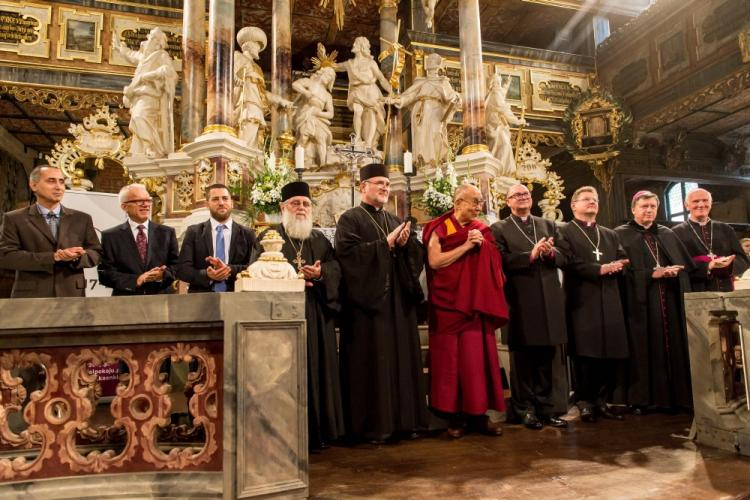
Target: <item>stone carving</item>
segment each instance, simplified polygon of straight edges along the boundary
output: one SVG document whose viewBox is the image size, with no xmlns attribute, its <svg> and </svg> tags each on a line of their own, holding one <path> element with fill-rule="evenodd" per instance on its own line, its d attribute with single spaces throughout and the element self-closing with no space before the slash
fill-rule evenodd
<svg viewBox="0 0 750 500">
<path fill-rule="evenodd" d="M 516 169 L 516 163 L 512 147 L 510 126 L 527 126 L 525 119 L 516 117 L 513 113 L 511 107 L 505 99 L 511 82 L 509 78 L 504 83 L 501 75 L 495 73 L 490 80 L 488 92 L 485 101 L 485 126 L 491 152 L 502 164 L 502 175 L 509 176 L 515 175 Z"/>
<path fill-rule="evenodd" d="M 15 85 L 1 85 L 0 90 L 0 95 L 5 94 L 9 95 L 20 102 L 27 102 L 55 111 L 70 111 L 111 105 L 116 106 L 121 103 L 121 98 L 118 94 L 104 93 L 86 90 L 81 91 L 47 88 L 38 88 Z"/>
<path fill-rule="evenodd" d="M 142 155 L 151 158 L 164 158 L 174 151 L 174 139 L 173 106 L 178 75 L 174 68 L 172 59 L 167 51 L 167 37 L 159 27 L 152 30 L 138 51 L 131 50 L 113 34 L 112 45 L 124 58 L 137 65 L 133 79 L 123 90 L 123 102 L 131 111 L 130 130 L 132 134 L 131 155 L 136 156 Z"/>
<path fill-rule="evenodd" d="M 271 106 L 281 107 L 287 110 L 293 107 L 292 102 L 267 90 L 266 89 L 263 70 L 255 61 L 259 59 L 261 51 L 265 49 L 267 42 L 266 34 L 258 27 L 244 27 L 238 33 L 236 39 L 242 51 L 235 51 L 234 60 L 234 83 L 233 92 L 234 120 L 238 128 L 239 138 L 252 148 L 261 149 L 259 138 L 259 131 L 265 130 L 266 126 L 265 116 L 271 111 Z"/>
<path fill-rule="evenodd" d="M 317 51 L 318 57 L 312 58 L 315 71 L 309 78 L 301 78 L 293 82 L 292 88 L 299 94 L 295 102 L 296 107 L 293 120 L 297 143 L 305 149 L 305 162 L 322 166 L 327 165 L 327 150 L 332 142 L 332 134 L 330 130 L 331 119 L 334 115 L 333 99 L 331 93 L 336 76 L 335 72 L 336 64 L 335 59 L 338 52 L 334 51 L 328 56 L 323 45 L 318 42 Z"/>
<path fill-rule="evenodd" d="M 365 146 L 376 149 L 380 136 L 385 132 L 385 123 L 384 98 L 378 87 L 378 83 L 388 93 L 391 89 L 390 84 L 381 71 L 370 51 L 370 44 L 366 37 L 357 37 L 353 44 L 352 50 L 354 57 L 340 64 L 336 70 L 347 71 L 349 83 L 347 106 L 354 113 L 353 126 L 356 144 L 364 143 Z"/>
<path fill-rule="evenodd" d="M 425 17 L 425 24 L 428 29 L 433 29 L 435 10 L 438 0 L 421 0 L 421 3 Z"/>
<path fill-rule="evenodd" d="M 450 150 L 447 125 L 454 113 L 462 104 L 461 96 L 452 88 L 449 79 L 439 73 L 443 66 L 443 58 L 434 53 L 427 56 L 425 62 L 426 77 L 417 77 L 412 85 L 400 96 L 385 100 L 399 108 L 411 107 L 411 122 L 413 150 L 417 165 L 431 164 L 435 166 L 443 163 L 447 158 Z"/>
<path fill-rule="evenodd" d="M 238 275 L 234 290 L 238 292 L 247 291 L 303 291 L 306 283 L 302 277 L 286 259 L 281 250 L 284 244 L 284 240 L 276 230 L 268 230 L 260 243 L 264 250 L 260 257 L 245 270 Z"/>
<path fill-rule="evenodd" d="M 194 175 L 186 170 L 182 170 L 175 178 L 175 190 L 174 195 L 179 209 L 184 211 L 189 210 L 192 204 L 194 181 Z"/>
</svg>

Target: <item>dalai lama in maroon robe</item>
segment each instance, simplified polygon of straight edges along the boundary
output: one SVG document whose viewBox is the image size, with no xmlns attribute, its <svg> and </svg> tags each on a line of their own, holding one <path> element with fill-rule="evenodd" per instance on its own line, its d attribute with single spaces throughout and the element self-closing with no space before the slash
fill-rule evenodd
<svg viewBox="0 0 750 500">
<path fill-rule="evenodd" d="M 502 260 L 489 227 L 476 219 L 483 203 L 480 191 L 469 183 L 457 187 L 453 210 L 427 224 L 423 232 L 423 242 L 428 247 L 429 328 L 430 407 L 450 420 L 448 433 L 454 438 L 462 437 L 466 424 L 489 435 L 501 435 L 502 429 L 484 416 L 488 409 L 503 411 L 505 407 L 495 336 L 495 330 L 507 322 L 508 311 L 503 288 Z"/>
</svg>

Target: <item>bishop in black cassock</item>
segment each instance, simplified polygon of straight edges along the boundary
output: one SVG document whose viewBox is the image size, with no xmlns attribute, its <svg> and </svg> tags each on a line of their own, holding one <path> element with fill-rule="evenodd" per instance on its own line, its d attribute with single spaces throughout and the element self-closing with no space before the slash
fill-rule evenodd
<svg viewBox="0 0 750 500">
<path fill-rule="evenodd" d="M 416 306 L 424 299 L 417 279 L 424 265 L 424 249 L 410 229 L 410 223 L 405 224 L 383 208 L 388 199 L 390 188 L 387 168 L 381 164 L 369 164 L 360 170 L 362 203 L 344 213 L 338 221 L 335 238 L 336 257 L 341 265 L 343 282 L 342 318 L 340 324 L 340 356 L 342 389 L 347 427 L 353 438 L 379 442 L 404 434 L 409 435 L 426 426 L 426 387 L 423 380 L 420 347 L 417 329 Z"/>
<path fill-rule="evenodd" d="M 532 202 L 528 188 L 518 183 L 509 189 L 507 199 L 512 212 L 509 217 L 492 225 L 493 234 L 503 258 L 503 269 L 507 276 L 505 291 L 510 310 L 509 328 L 503 340 L 509 346 L 511 366 L 510 377 L 512 397 L 511 404 L 514 414 L 521 418 L 528 428 L 541 429 L 544 422 L 557 427 L 565 427 L 568 423 L 555 415 L 567 411 L 567 380 L 564 362 L 555 364 L 556 358 L 567 339 L 564 293 L 557 270 L 566 263 L 565 240 L 559 236 L 555 222 L 529 214 Z M 562 406 L 555 403 L 562 398 Z"/>
<path fill-rule="evenodd" d="M 712 202 L 711 194 L 707 190 L 698 188 L 687 193 L 685 204 L 690 213 L 688 220 L 679 224 L 672 229 L 686 247 L 696 267 L 691 276 L 691 291 L 721 291 L 725 292 L 734 290 L 734 278 L 741 276 L 750 266 L 750 261 L 741 246 L 735 232 L 730 225 L 709 219 Z"/>
<path fill-rule="evenodd" d="M 575 218 L 558 230 L 568 243 L 569 258 L 564 270 L 564 281 L 567 299 L 569 344 L 568 349 L 573 366 L 576 401 L 583 421 L 594 422 L 598 416 L 615 419 L 623 418 L 609 411 L 607 402 L 611 400 L 616 384 L 618 367 L 628 355 L 628 340 L 618 281 L 627 259 L 616 232 L 595 222 L 599 207 L 597 191 L 593 187 L 587 186 L 577 189 L 571 198 L 571 207 Z"/>
<path fill-rule="evenodd" d="M 288 262 L 304 275 L 306 282 L 305 316 L 307 321 L 308 411 L 309 445 L 312 450 L 326 448 L 328 443 L 344 436 L 344 421 L 341 397 L 334 318 L 340 309 L 339 299 L 340 267 L 334 256 L 332 245 L 322 232 L 312 228 L 312 207 L 308 185 L 303 182 L 294 182 L 282 187 L 282 224 L 276 228 L 285 242 L 282 251 Z M 251 263 L 259 258 L 260 252 L 255 251 L 251 259 Z M 259 237 L 261 241 L 265 235 L 265 230 Z"/>
<path fill-rule="evenodd" d="M 639 409 L 647 407 L 666 408 L 690 407 L 692 402 L 688 349 L 684 318 L 682 294 L 690 291 L 689 273 L 693 272 L 692 260 L 677 236 L 669 228 L 654 223 L 659 203 L 656 195 L 647 191 L 640 191 L 634 196 L 632 204 L 633 220 L 615 229 L 630 261 L 624 272 L 624 303 L 629 335 L 630 358 L 623 387 L 625 401 Z"/>
</svg>

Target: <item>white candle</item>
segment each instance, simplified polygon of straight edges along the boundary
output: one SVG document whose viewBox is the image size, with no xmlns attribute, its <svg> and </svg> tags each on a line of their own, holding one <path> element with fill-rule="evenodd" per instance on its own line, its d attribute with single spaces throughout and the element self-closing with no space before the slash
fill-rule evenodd
<svg viewBox="0 0 750 500">
<path fill-rule="evenodd" d="M 410 151 L 406 151 L 403 156 L 404 166 L 404 174 L 412 174 L 413 172 L 413 156 L 411 152 Z"/>
<path fill-rule="evenodd" d="M 272 151 L 269 156 L 269 161 L 271 170 L 275 170 L 276 164 L 276 160 L 275 153 Z"/>
<path fill-rule="evenodd" d="M 304 165 L 305 160 L 304 158 L 305 154 L 304 147 L 298 144 L 295 149 L 295 168 L 298 170 L 304 170 Z"/>
</svg>

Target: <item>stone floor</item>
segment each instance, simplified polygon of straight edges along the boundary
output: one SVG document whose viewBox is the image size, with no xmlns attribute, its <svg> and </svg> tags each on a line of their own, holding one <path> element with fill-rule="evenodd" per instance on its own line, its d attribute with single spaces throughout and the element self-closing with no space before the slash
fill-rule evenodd
<svg viewBox="0 0 750 500">
<path fill-rule="evenodd" d="M 317 455 L 311 455 L 310 482 L 310 498 L 500 498 L 504 499 L 563 498 L 675 498 L 685 499 L 750 498 L 750 459 L 695 444 L 677 436 L 687 434 L 692 418 L 685 415 L 655 415 L 630 416 L 623 422 L 601 421 L 593 425 L 574 420 L 566 431 L 549 428 L 537 431 L 509 425 L 505 427 L 505 435 L 499 439 L 470 433 L 460 440 L 449 439 L 444 433 L 411 441 L 381 446 L 333 447 Z"/>
</svg>

